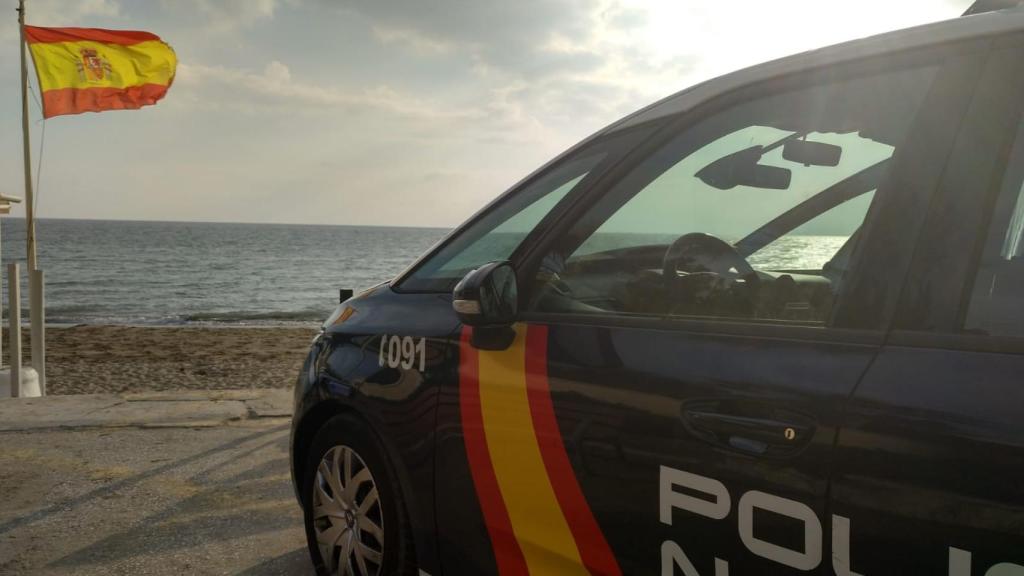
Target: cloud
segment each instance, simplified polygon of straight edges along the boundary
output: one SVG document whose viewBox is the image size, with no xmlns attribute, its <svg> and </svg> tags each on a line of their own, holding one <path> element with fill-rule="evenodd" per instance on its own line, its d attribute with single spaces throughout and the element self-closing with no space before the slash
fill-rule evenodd
<svg viewBox="0 0 1024 576">
<path fill-rule="evenodd" d="M 360 14 L 370 20 L 376 28 L 387 33 L 377 38 L 386 42 L 401 38 L 406 46 L 418 51 L 427 46 L 444 47 L 447 52 L 455 48 L 471 55 L 485 66 L 520 70 L 533 74 L 558 72 L 563 64 L 575 68 L 592 65 L 593 61 L 562 57 L 561 61 L 537 62 L 536 58 L 544 55 L 548 43 L 557 35 L 572 37 L 589 37 L 593 19 L 603 0 L 521 0 L 514 2 L 439 0 L 428 2 L 401 2 L 374 0 L 320 0 L 324 6 L 341 6 L 343 10 Z"/>
<path fill-rule="evenodd" d="M 612 27 L 623 30 L 628 30 L 641 29 L 648 24 L 650 17 L 649 12 L 637 6 L 629 7 L 616 3 L 609 6 L 601 12 L 600 17 Z"/>
<path fill-rule="evenodd" d="M 308 82 L 293 78 L 290 68 L 282 62 L 275 60 L 266 64 L 261 72 L 219 66 L 179 63 L 175 87 L 185 89 L 185 98 L 195 103 L 211 106 L 226 106 L 249 112 L 264 112 L 268 109 L 277 109 L 291 113 L 306 112 L 321 114 L 326 110 L 338 114 L 360 109 L 371 109 L 397 116 L 422 119 L 465 118 L 471 116 L 472 112 L 446 110 L 435 105 L 399 92 L 385 85 L 379 85 L 357 89 L 347 89 Z"/>
<path fill-rule="evenodd" d="M 249 27 L 262 22 L 272 20 L 283 4 L 292 7 L 300 5 L 303 0 L 163 0 L 164 10 L 170 12 L 180 12 L 184 6 L 196 11 L 201 14 L 207 31 L 215 33 L 226 33 Z"/>
<path fill-rule="evenodd" d="M 42 26 L 77 26 L 86 25 L 86 21 L 97 18 L 108 19 L 115 19 L 121 17 L 121 4 L 116 0 L 31 0 L 26 7 L 26 15 L 28 24 Z M 18 34 L 17 23 L 12 14 L 12 19 L 3 21 L 5 25 L 0 29 L 0 38 L 11 38 Z"/>
<path fill-rule="evenodd" d="M 105 24 L 111 20 L 121 20 L 122 10 L 119 0 L 31 0 L 26 3 L 26 15 L 28 24 L 40 26 L 83 26 Z M 12 11 L 11 18 L 0 21 L 0 41 L 5 45 L 18 37 L 17 21 Z M 0 56 L 0 62 L 10 59 L 10 50 Z M 16 50 L 12 53 L 17 54 Z"/>
<path fill-rule="evenodd" d="M 27 2 L 26 11 L 29 23 L 46 26 L 58 26 L 81 25 L 80 20 L 89 17 L 104 17 L 115 18 L 121 16 L 121 6 L 117 0 L 79 0 L 75 1 L 59 0 L 34 0 Z"/>
<path fill-rule="evenodd" d="M 341 6 L 346 13 L 359 15 L 372 25 L 378 43 L 420 56 L 446 56 L 455 61 L 469 62 L 471 75 L 459 80 L 471 85 L 488 87 L 489 109 L 498 109 L 526 124 L 568 127 L 574 137 L 580 137 L 623 114 L 684 86 L 683 78 L 697 66 L 695 59 L 684 56 L 661 61 L 644 39 L 650 13 L 646 6 L 628 4 L 620 0 L 521 0 L 516 3 L 492 0 L 437 0 L 430 2 L 398 2 L 382 0 L 321 0 L 322 5 Z"/>
<path fill-rule="evenodd" d="M 414 29 L 407 29 L 391 28 L 379 25 L 373 25 L 372 31 L 376 40 L 382 44 L 403 46 L 420 55 L 437 55 L 451 53 L 455 48 L 455 43 L 427 36 Z"/>
<path fill-rule="evenodd" d="M 277 0 L 194 0 L 198 8 L 210 18 L 219 24 L 232 26 L 237 25 L 248 25 L 260 20 L 269 19 L 273 17 L 278 4 Z"/>
<path fill-rule="evenodd" d="M 578 78 L 588 82 L 609 81 L 659 98 L 696 80 L 768 59 L 849 39 L 959 14 L 971 0 L 907 0 L 894 8 L 889 0 L 868 0 L 852 4 L 833 4 L 812 0 L 794 0 L 782 6 L 757 0 L 738 0 L 723 11 L 721 3 L 666 0 L 478 0 L 433 0 L 429 2 L 401 2 L 393 0 L 319 0 L 321 6 L 337 7 L 364 16 L 379 33 L 377 38 L 380 42 L 422 54 L 431 50 L 468 55 L 481 75 L 505 75 L 511 79 L 538 82 L 555 77 L 569 85 Z"/>
</svg>

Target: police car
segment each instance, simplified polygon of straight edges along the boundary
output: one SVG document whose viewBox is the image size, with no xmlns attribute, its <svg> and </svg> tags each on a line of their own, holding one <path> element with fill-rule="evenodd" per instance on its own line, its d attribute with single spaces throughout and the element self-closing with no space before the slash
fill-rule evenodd
<svg viewBox="0 0 1024 576">
<path fill-rule="evenodd" d="M 393 280 L 342 302 L 316 339 L 296 385 L 292 440 L 293 473 L 314 564 L 320 573 L 365 575 L 630 575 L 743 576 L 772 574 L 1024 576 L 1024 9 L 997 10 L 991 2 L 971 8 L 977 14 L 826 48 L 743 70 L 685 90 L 621 120 L 564 153 L 490 204 Z"/>
</svg>

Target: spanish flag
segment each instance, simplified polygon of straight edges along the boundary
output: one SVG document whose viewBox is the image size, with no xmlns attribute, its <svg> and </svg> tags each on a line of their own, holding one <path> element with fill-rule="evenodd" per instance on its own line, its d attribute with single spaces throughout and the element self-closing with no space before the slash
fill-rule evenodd
<svg viewBox="0 0 1024 576">
<path fill-rule="evenodd" d="M 47 28 L 24 26 L 25 36 L 34 61 L 42 94 L 44 117 L 122 109 L 135 109 L 154 104 L 163 98 L 173 81 L 177 62 L 173 49 L 154 34 L 138 31 L 121 31 L 81 28 Z"/>
</svg>

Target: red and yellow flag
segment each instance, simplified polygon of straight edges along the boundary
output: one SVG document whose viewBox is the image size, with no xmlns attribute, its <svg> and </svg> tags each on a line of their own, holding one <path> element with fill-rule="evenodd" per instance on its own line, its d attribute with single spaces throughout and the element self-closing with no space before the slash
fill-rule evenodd
<svg viewBox="0 0 1024 576">
<path fill-rule="evenodd" d="M 34 61 L 43 98 L 43 111 L 45 119 L 60 115 L 123 109 L 135 109 L 154 104 L 163 98 L 173 81 L 177 63 L 173 49 L 156 35 L 147 32 L 78 28 L 46 28 L 25 26 L 25 35 Z"/>
</svg>

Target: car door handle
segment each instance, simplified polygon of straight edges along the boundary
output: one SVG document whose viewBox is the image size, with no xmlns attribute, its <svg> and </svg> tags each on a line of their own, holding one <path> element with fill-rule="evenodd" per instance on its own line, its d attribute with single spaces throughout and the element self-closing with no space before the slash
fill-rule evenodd
<svg viewBox="0 0 1024 576">
<path fill-rule="evenodd" d="M 815 427 L 807 419 L 797 416 L 785 415 L 781 418 L 776 415 L 761 416 L 751 416 L 725 412 L 705 408 L 693 407 L 683 411 L 684 423 L 697 436 L 717 444 L 756 455 L 773 456 L 787 456 L 799 451 L 809 440 Z"/>
</svg>

